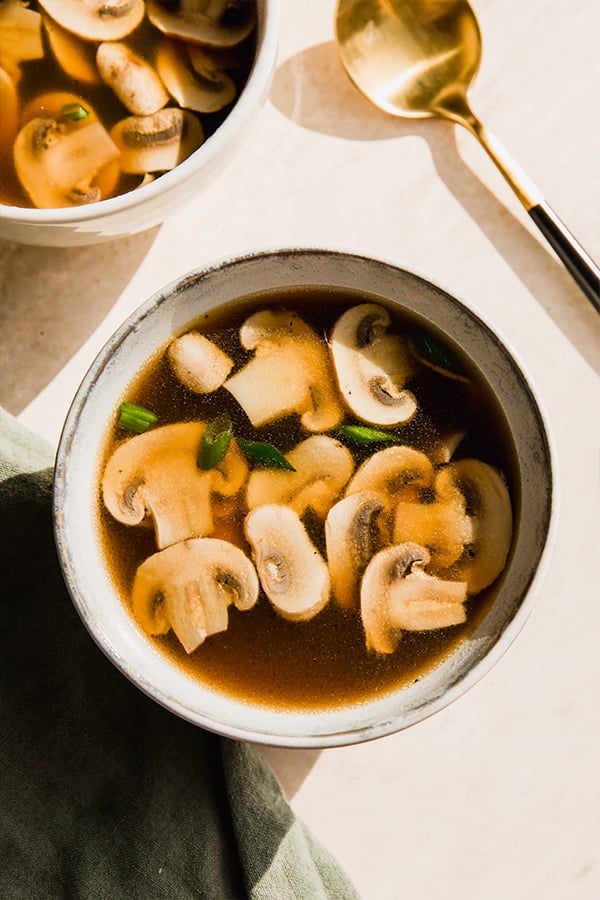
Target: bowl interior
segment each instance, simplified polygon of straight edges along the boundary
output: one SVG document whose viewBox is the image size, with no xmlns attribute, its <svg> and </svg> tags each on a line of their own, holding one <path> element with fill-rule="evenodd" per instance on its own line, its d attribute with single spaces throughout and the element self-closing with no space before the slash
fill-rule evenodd
<svg viewBox="0 0 600 900">
<path fill-rule="evenodd" d="M 503 653 L 523 625 L 538 592 L 547 565 L 555 524 L 555 466 L 546 423 L 529 379 L 504 342 L 477 315 L 439 286 L 416 274 L 378 260 L 335 251 L 291 249 L 236 258 L 187 275 L 153 296 L 114 334 L 94 362 L 79 388 L 67 418 L 58 452 L 55 476 L 55 525 L 57 545 L 65 579 L 78 612 L 97 643 L 121 671 L 158 702 L 192 722 L 225 735 L 274 745 L 322 747 L 354 743 L 400 730 L 434 713 L 461 695 L 485 673 Z M 109 579 L 99 539 L 97 504 L 99 453 L 115 404 L 153 351 L 202 314 L 248 295 L 292 287 L 328 287 L 367 294 L 408 311 L 439 331 L 473 360 L 504 416 L 515 451 L 516 508 L 513 548 L 493 604 L 454 653 L 418 680 L 379 699 L 324 711 L 288 712 L 234 700 L 205 687 L 167 659 L 134 623 Z"/>
</svg>

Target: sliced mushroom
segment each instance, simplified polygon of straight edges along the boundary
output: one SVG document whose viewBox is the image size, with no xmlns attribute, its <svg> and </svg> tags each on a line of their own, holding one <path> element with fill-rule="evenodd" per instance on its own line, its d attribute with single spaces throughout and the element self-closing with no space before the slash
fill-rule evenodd
<svg viewBox="0 0 600 900">
<path fill-rule="evenodd" d="M 10 73 L 0 67 L 0 108 L 2 112 L 2 127 L 0 131 L 0 159 L 5 160 L 11 156 L 15 137 L 18 131 L 19 105 L 17 89 L 13 78 Z"/>
<path fill-rule="evenodd" d="M 466 619 L 464 604 L 467 594 L 466 582 L 462 581 L 447 581 L 430 575 L 422 569 L 431 561 L 427 550 L 411 541 L 385 548 L 374 556 L 364 572 L 360 589 L 362 622 L 365 633 L 367 649 L 382 654 L 392 654 L 396 649 L 403 630 L 418 631 L 434 630 L 463 623 Z"/>
<path fill-rule="evenodd" d="M 297 513 L 285 506 L 278 504 L 267 504 L 257 508 L 247 515 L 245 523 L 245 534 L 252 547 L 256 567 L 263 590 L 276 611 L 284 618 L 295 621 L 305 621 L 312 618 L 322 610 L 329 600 L 330 592 L 330 581 L 327 566 L 319 552 L 312 543 Z"/>
<path fill-rule="evenodd" d="M 96 58 L 98 70 L 102 79 L 113 91 L 126 108 L 135 115 L 144 116 L 154 114 L 168 103 L 169 96 L 159 76 L 151 65 L 124 43 L 116 41 L 102 42 L 98 47 Z"/>
<path fill-rule="evenodd" d="M 99 41 L 120 40 L 132 32 L 142 21 L 145 11 L 144 0 L 71 0 L 39 0 L 39 4 L 47 14 L 66 30 L 90 41 Z"/>
<path fill-rule="evenodd" d="M 237 90 L 234 80 L 217 66 L 216 61 L 206 52 L 197 51 L 194 57 L 196 64 L 192 65 L 191 58 L 182 51 L 182 45 L 166 38 L 159 44 L 156 59 L 157 72 L 170 94 L 182 107 L 204 113 L 211 113 L 219 111 L 231 103 L 235 98 Z"/>
<path fill-rule="evenodd" d="M 35 206 L 42 208 L 67 207 L 100 200 L 103 196 L 97 180 L 102 171 L 116 162 L 119 157 L 119 150 L 93 112 L 84 101 L 75 101 L 85 114 L 82 118 L 71 118 L 67 113 L 57 118 L 50 116 L 39 116 L 28 121 L 21 129 L 15 140 L 14 151 L 14 162 L 19 179 Z"/>
<path fill-rule="evenodd" d="M 164 108 L 149 116 L 132 116 L 118 122 L 111 130 L 111 136 L 121 153 L 121 166 L 123 171 L 130 174 L 144 174 L 148 172 L 168 171 L 184 160 L 203 143 L 204 137 L 202 126 L 194 114 L 175 108 Z"/>
<path fill-rule="evenodd" d="M 19 64 L 25 61 L 43 58 L 44 54 L 41 31 L 41 14 L 29 8 L 18 0 L 4 0 L 0 5 L 0 65 L 16 79 L 20 77 Z"/>
<path fill-rule="evenodd" d="M 44 29 L 47 35 L 50 48 L 58 64 L 69 77 L 86 84 L 99 84 L 101 80 L 96 64 L 96 49 L 95 45 L 83 40 L 65 29 L 48 16 L 44 14 L 43 19 Z"/>
<path fill-rule="evenodd" d="M 430 488 L 434 479 L 434 467 L 426 454 L 411 447 L 402 445 L 394 445 L 375 453 L 362 463 L 349 483 L 346 490 L 347 495 L 366 490 L 374 490 L 387 496 L 390 507 L 401 499 L 419 499 L 423 490 Z"/>
<path fill-rule="evenodd" d="M 325 522 L 325 531 L 328 567 L 330 573 L 332 593 L 338 604 L 345 609 L 354 610 L 359 607 L 360 582 L 364 571 L 372 556 L 382 548 L 385 540 L 385 527 L 382 522 L 381 515 L 385 508 L 386 498 L 374 491 L 362 491 L 340 500 L 330 509 Z"/>
<path fill-rule="evenodd" d="M 157 0 L 146 0 L 147 16 L 154 26 L 169 36 L 193 43 L 225 48 L 235 46 L 247 38 L 254 28 L 256 21 L 256 3 L 237 0 L 181 0 L 175 5 Z"/>
<path fill-rule="evenodd" d="M 174 339 L 168 347 L 167 356 L 173 370 L 180 382 L 195 393 L 210 393 L 221 387 L 233 366 L 233 360 L 213 342 L 197 331 L 193 330 Z"/>
<path fill-rule="evenodd" d="M 386 333 L 392 319 L 387 310 L 376 304 L 366 303 L 355 306 L 343 313 L 334 326 L 331 338 L 331 349 L 337 377 L 344 402 L 354 415 L 366 422 L 382 425 L 392 425 L 406 422 L 414 416 L 417 406 L 415 396 L 404 387 L 412 373 L 411 361 L 401 336 Z"/>
<path fill-rule="evenodd" d="M 135 617 L 145 631 L 150 635 L 165 634 L 171 627 L 188 654 L 197 649 L 208 636 L 225 631 L 228 626 L 228 606 L 233 603 L 237 609 L 244 611 L 253 607 L 258 597 L 259 589 L 258 578 L 254 567 L 243 551 L 226 541 L 210 538 L 197 538 L 176 543 L 150 556 L 137 569 L 132 591 L 132 606 Z"/>
<path fill-rule="evenodd" d="M 468 585 L 469 593 L 475 594 L 492 584 L 505 567 L 512 541 L 513 523 L 510 497 L 506 484 L 497 470 L 483 461 L 472 459 L 465 459 L 449 464 L 444 470 L 448 479 L 453 481 L 466 498 L 466 508 L 472 524 L 472 537 L 462 556 L 449 570 L 453 578 L 464 579 Z"/>
<path fill-rule="evenodd" d="M 260 426 L 281 417 L 295 413 L 299 414 L 302 425 L 309 431 L 325 431 L 338 425 L 343 417 L 343 409 L 332 381 L 327 351 L 324 341 L 297 315 L 286 310 L 263 310 L 249 317 L 240 330 L 240 340 L 245 349 L 254 350 L 254 358 L 226 381 L 225 385 L 245 411 L 253 425 Z"/>
<path fill-rule="evenodd" d="M 256 469 L 250 474 L 247 487 L 247 504 L 249 511 L 269 502 L 287 505 L 301 517 L 310 508 L 319 518 L 324 519 L 332 505 L 340 495 L 351 476 L 354 468 L 354 461 L 351 453 L 343 444 L 327 435 L 313 435 L 297 445 L 286 457 L 296 471 L 272 469 Z"/>
<path fill-rule="evenodd" d="M 211 534 L 214 525 L 211 498 L 213 493 L 230 496 L 241 489 L 247 477 L 248 467 L 240 449 L 232 442 L 223 460 L 213 469 L 206 471 L 199 469 L 197 461 L 200 444 L 205 425 L 199 422 L 187 422 L 158 427 L 125 440 L 115 449 L 107 462 L 102 479 L 102 491 L 104 504 L 113 517 L 124 524 L 133 526 L 143 524 L 149 516 L 154 526 L 157 546 L 161 548 L 192 537 L 201 537 Z"/>
<path fill-rule="evenodd" d="M 463 554 L 466 546 L 471 544 L 474 536 L 473 521 L 467 514 L 465 497 L 446 466 L 438 472 L 435 478 L 433 495 L 428 502 L 400 501 L 395 505 L 393 537 L 396 543 L 411 541 L 427 548 L 431 556 L 432 564 L 446 569 L 456 562 Z"/>
</svg>

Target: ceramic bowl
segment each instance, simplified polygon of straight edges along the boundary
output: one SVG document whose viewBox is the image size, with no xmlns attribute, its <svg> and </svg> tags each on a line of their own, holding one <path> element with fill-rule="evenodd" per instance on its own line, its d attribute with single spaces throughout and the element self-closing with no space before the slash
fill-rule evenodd
<svg viewBox="0 0 600 900">
<path fill-rule="evenodd" d="M 14 242 L 42 246 L 78 246 L 116 239 L 149 229 L 162 223 L 176 210 L 187 204 L 222 172 L 239 150 L 255 123 L 258 113 L 268 96 L 277 59 L 280 19 L 280 0 L 257 0 L 258 16 L 256 56 L 248 80 L 225 120 L 200 148 L 173 169 L 147 185 L 106 200 L 77 207 L 54 209 L 31 209 L 0 204 L 0 237 Z"/>
<path fill-rule="evenodd" d="M 95 640 L 120 671 L 157 702 L 195 724 L 224 735 L 270 745 L 324 747 L 362 742 L 404 729 L 440 710 L 465 692 L 500 658 L 522 627 L 539 592 L 550 555 L 556 521 L 556 465 L 547 423 L 530 378 L 494 327 L 443 288 L 414 273 L 379 260 L 332 250 L 291 249 L 262 253 L 221 262 L 190 273 L 156 293 L 121 326 L 94 361 L 74 398 L 59 446 L 55 474 L 55 517 L 57 546 L 66 581 L 76 609 Z M 508 438 L 514 444 L 514 537 L 512 550 L 493 604 L 452 654 L 413 683 L 369 701 L 327 710 L 293 712 L 232 699 L 203 686 L 170 661 L 137 626 L 114 589 L 99 542 L 98 505 L 99 454 L 117 402 L 150 354 L 207 311 L 222 308 L 245 296 L 297 286 L 358 291 L 417 317 L 466 353 L 490 389 L 505 418 Z"/>
</svg>

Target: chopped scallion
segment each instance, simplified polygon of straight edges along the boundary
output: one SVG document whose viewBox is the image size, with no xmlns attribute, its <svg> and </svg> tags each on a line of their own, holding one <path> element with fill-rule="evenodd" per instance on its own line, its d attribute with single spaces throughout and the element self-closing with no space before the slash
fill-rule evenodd
<svg viewBox="0 0 600 900">
<path fill-rule="evenodd" d="M 398 437 L 392 433 L 367 426 L 353 425 L 343 425 L 335 430 L 339 436 L 360 444 L 367 444 L 379 442 L 391 442 L 398 441 Z"/>
<path fill-rule="evenodd" d="M 229 447 L 232 434 L 232 425 L 231 418 L 227 413 L 223 413 L 207 425 L 201 440 L 198 464 L 202 470 L 210 470 L 222 461 Z"/>
<path fill-rule="evenodd" d="M 70 119 L 74 121 L 79 121 L 88 117 L 89 111 L 80 104 L 75 102 L 64 105 L 62 109 L 62 116 Z"/>
<path fill-rule="evenodd" d="M 297 471 L 294 467 L 279 450 L 269 443 L 259 442 L 237 438 L 237 442 L 242 450 L 251 461 L 258 466 L 283 469 L 290 471 Z"/>
<path fill-rule="evenodd" d="M 149 410 L 145 408 L 132 403 L 122 403 L 119 410 L 118 426 L 137 433 L 142 433 L 157 422 L 157 416 Z"/>
<path fill-rule="evenodd" d="M 453 373 L 458 375 L 462 374 L 462 368 L 458 359 L 444 343 L 430 334 L 419 329 L 413 329 L 410 333 L 410 337 L 414 347 L 415 355 L 424 362 L 429 364 L 435 368 L 449 373 Z"/>
</svg>

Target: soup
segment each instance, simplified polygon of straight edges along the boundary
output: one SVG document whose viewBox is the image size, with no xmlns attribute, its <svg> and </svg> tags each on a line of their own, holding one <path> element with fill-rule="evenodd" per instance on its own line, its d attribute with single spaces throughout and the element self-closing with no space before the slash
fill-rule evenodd
<svg viewBox="0 0 600 900">
<path fill-rule="evenodd" d="M 375 297 L 306 289 L 246 298 L 230 311 L 209 313 L 158 350 L 118 404 L 102 458 L 100 520 L 106 562 L 123 601 L 140 626 L 172 661 L 215 690 L 256 703 L 289 709 L 323 709 L 367 700 L 412 682 L 454 650 L 488 608 L 509 555 L 513 529 L 511 489 L 512 451 L 503 417 L 486 385 L 455 349 L 415 318 L 402 316 Z"/>
<path fill-rule="evenodd" d="M 160 0 L 34 0 L 26 6 L 18 0 L 1 0 L 0 11 L 0 202 L 10 205 L 47 208 L 76 206 L 106 199 L 144 185 L 180 163 L 196 150 L 223 122 L 248 78 L 256 47 L 256 6 L 253 0 L 200 0 L 196 3 L 174 4 Z"/>
</svg>

